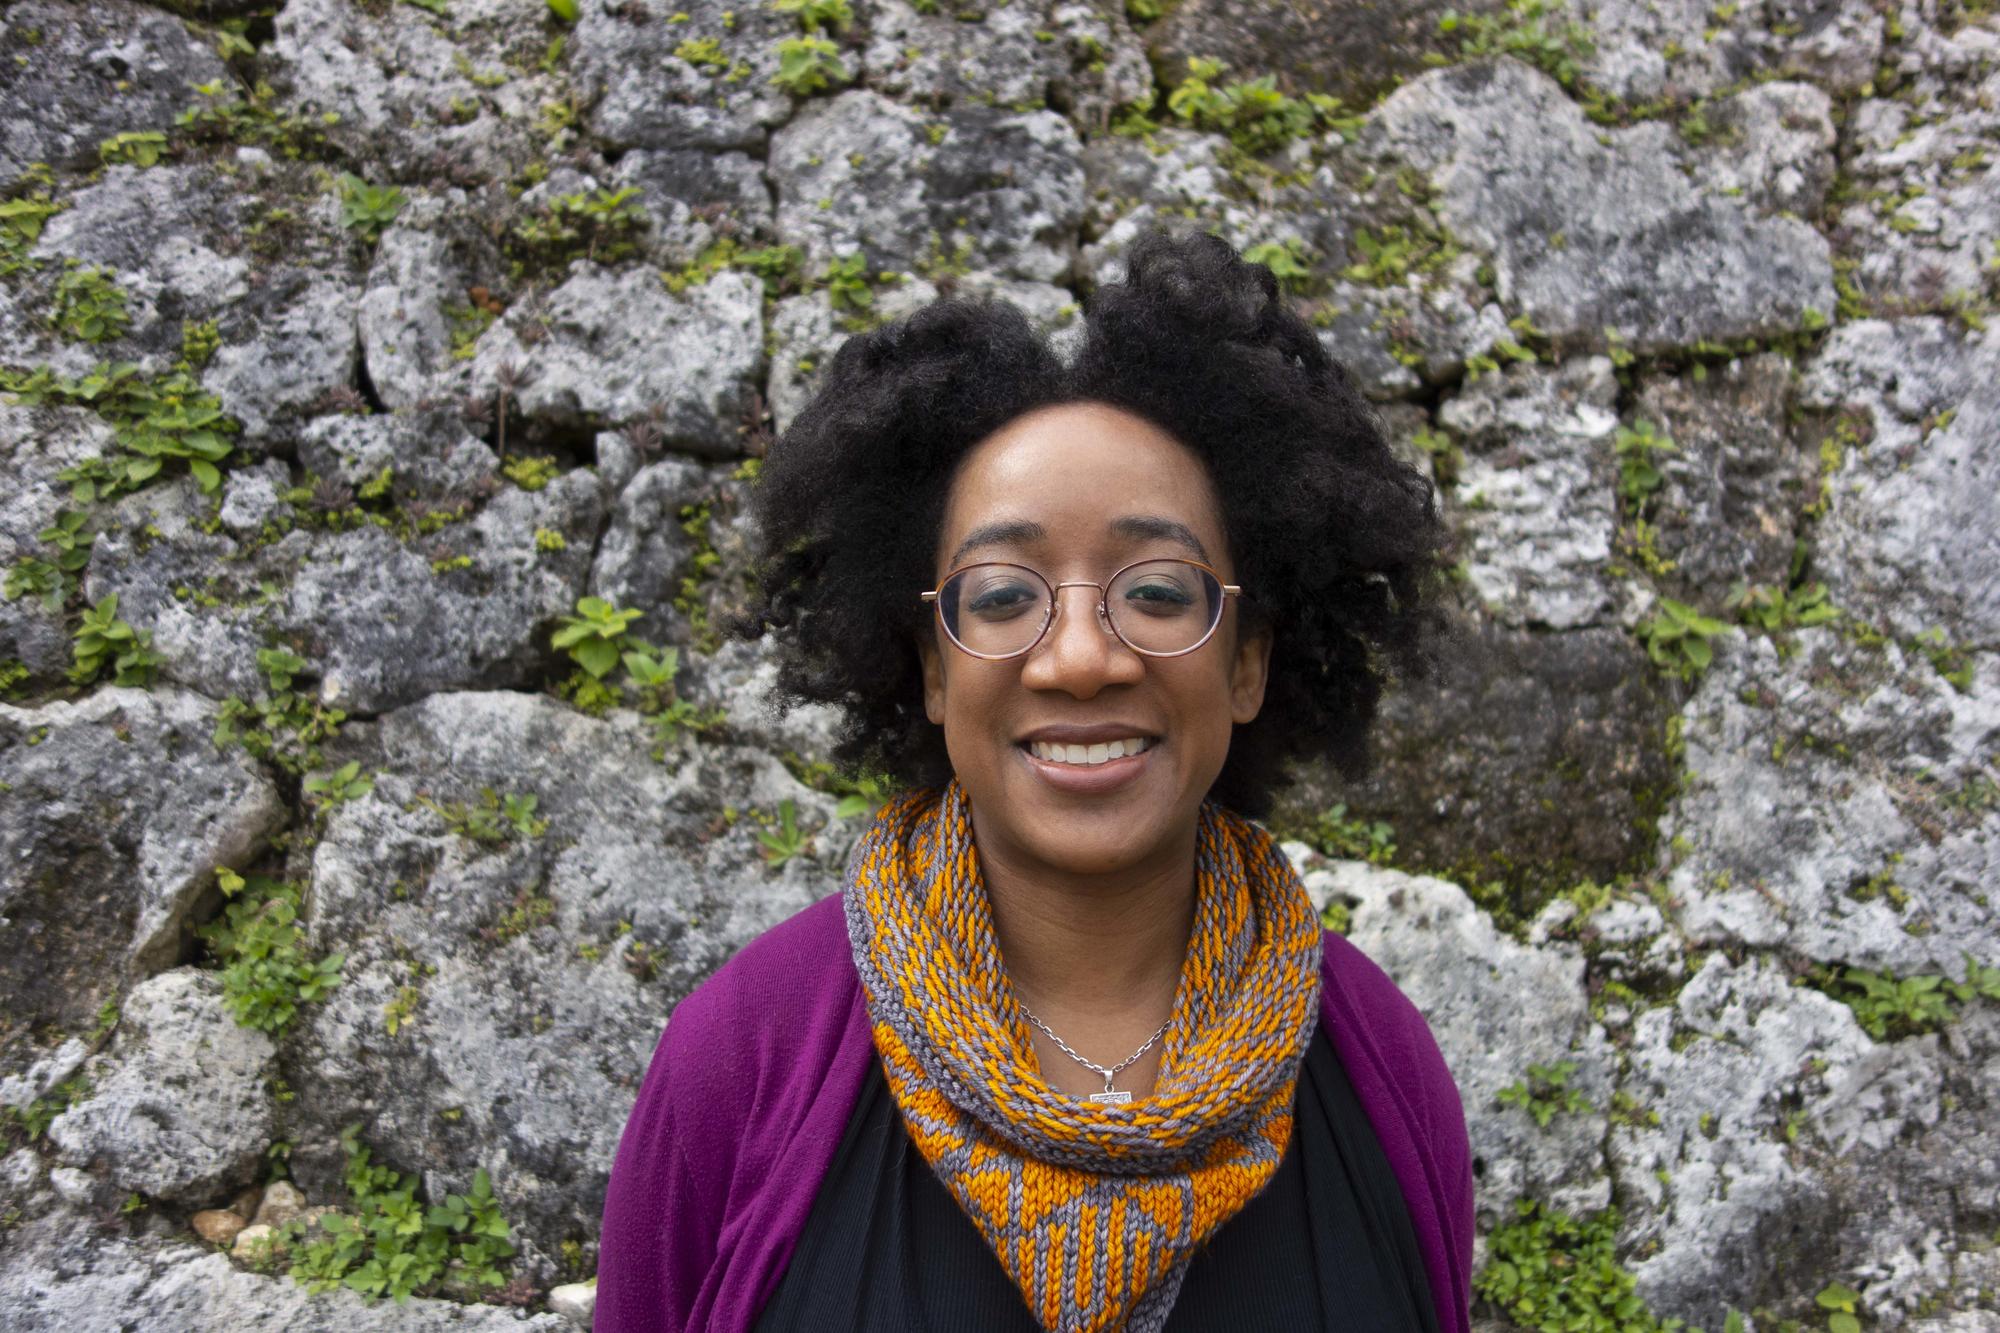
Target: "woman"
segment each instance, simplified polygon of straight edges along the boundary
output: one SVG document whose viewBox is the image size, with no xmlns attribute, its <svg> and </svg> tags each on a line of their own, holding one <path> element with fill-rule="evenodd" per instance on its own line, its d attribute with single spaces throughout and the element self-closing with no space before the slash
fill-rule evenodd
<svg viewBox="0 0 2000 1333">
<path fill-rule="evenodd" d="M 657 1050 L 614 1163 L 601 1237 L 597 1330 L 938 1330 L 1467 1329 L 1472 1176 L 1461 1103 L 1424 1020 L 1375 966 L 1318 922 L 1290 864 L 1256 824 L 1292 755 L 1323 754 L 1359 775 L 1383 657 L 1415 668 L 1441 532 L 1428 480 L 1395 458 L 1345 374 L 1278 297 L 1273 277 L 1210 235 L 1154 233 L 1131 247 L 1127 280 L 1096 292 L 1074 362 L 1066 365 L 1006 304 L 945 300 L 842 345 L 822 390 L 767 458 L 754 501 L 770 557 L 752 630 L 780 635 L 781 686 L 790 697 L 838 705 L 847 723 L 836 757 L 905 782 L 856 845 L 838 893 L 764 934 L 679 1005 Z"/>
</svg>

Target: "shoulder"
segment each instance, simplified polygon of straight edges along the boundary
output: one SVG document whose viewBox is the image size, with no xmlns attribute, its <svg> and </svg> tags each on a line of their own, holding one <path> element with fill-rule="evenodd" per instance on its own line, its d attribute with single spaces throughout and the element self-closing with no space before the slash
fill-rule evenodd
<svg viewBox="0 0 2000 1333">
<path fill-rule="evenodd" d="M 1436 1151 L 1452 1157 L 1464 1152 L 1467 1137 L 1462 1103 L 1455 1081 L 1425 1017 L 1382 968 L 1345 937 L 1327 931 L 1322 954 L 1322 1019 L 1333 1027 L 1336 1044 L 1350 1067 L 1358 1061 L 1369 1066 L 1365 1071 L 1349 1070 L 1373 1084 L 1375 1097 L 1391 1099 L 1395 1108 Z"/>
<path fill-rule="evenodd" d="M 856 1013 L 862 1006 L 859 979 L 852 961 L 839 894 L 821 899 L 753 939 L 678 1004 L 660 1044 L 660 1058 L 667 1064 L 682 1123 L 694 1129 L 707 1122 L 731 1140 L 741 1131 L 737 1114 L 808 1087 L 854 1038 Z"/>
</svg>

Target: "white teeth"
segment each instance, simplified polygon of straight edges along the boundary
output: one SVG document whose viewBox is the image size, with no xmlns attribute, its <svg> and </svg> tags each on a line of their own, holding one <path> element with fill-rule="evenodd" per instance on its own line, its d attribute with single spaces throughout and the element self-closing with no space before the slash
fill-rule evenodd
<svg viewBox="0 0 2000 1333">
<path fill-rule="evenodd" d="M 1083 766 L 1092 766 L 1129 755 L 1137 754 L 1149 747 L 1150 741 L 1142 737 L 1132 737 L 1105 743 L 1087 745 L 1062 745 L 1039 741 L 1031 742 L 1029 748 L 1036 757 L 1045 761 Z"/>
</svg>

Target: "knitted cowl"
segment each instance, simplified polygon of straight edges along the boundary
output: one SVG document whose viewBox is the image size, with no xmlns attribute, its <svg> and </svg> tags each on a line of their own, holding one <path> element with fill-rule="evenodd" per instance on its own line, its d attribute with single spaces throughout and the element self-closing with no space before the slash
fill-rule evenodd
<svg viewBox="0 0 2000 1333">
<path fill-rule="evenodd" d="M 1192 1252 L 1270 1180 L 1290 1138 L 1296 1079 L 1319 1009 L 1321 930 L 1299 879 L 1268 833 L 1211 801 L 1198 816 L 1194 919 L 1153 1093 L 1124 1105 L 1101 1105 L 1055 1090 L 1041 1077 L 1027 1022 L 999 955 L 962 786 L 954 779 L 944 787 L 908 792 L 883 808 L 850 857 L 842 896 L 848 930 L 887 1084 L 914 1143 L 984 1236 L 1042 1327 L 1052 1333 L 1149 1332 L 1164 1326 Z"/>
</svg>

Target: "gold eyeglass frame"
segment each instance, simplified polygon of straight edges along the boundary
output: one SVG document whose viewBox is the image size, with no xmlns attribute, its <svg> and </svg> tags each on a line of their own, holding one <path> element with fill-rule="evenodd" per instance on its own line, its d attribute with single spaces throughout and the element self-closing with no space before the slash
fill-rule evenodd
<svg viewBox="0 0 2000 1333">
<path fill-rule="evenodd" d="M 1183 650 L 1160 652 L 1137 647 L 1119 631 L 1108 610 L 1108 588 L 1127 571 L 1138 566 L 1172 561 L 1193 566 L 1209 574 L 1220 587 L 1223 599 L 1244 596 L 1240 585 L 1225 583 L 1219 571 L 1201 561 L 1180 557 L 1149 557 L 1120 566 L 1105 582 L 1073 580 L 1052 584 L 1033 567 L 1005 561 L 977 561 L 958 566 L 943 576 L 935 589 L 922 592 L 919 599 L 932 605 L 938 625 L 955 648 L 977 659 L 992 661 L 1010 660 L 1030 653 L 1044 640 L 1060 609 L 1060 590 L 1076 585 L 1097 589 L 1096 612 L 1103 627 L 1134 653 L 1151 658 L 1173 658 L 1193 653 L 1205 645 L 1220 626 L 1227 603 L 1220 604 L 1214 621 L 1198 641 Z M 945 622 L 940 597 L 944 585 L 966 570 L 990 565 L 1019 569 L 1031 575 L 1050 591 L 1045 618 L 1036 636 L 1024 648 L 1005 654 L 978 653 L 964 645 Z"/>
</svg>

